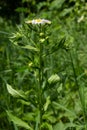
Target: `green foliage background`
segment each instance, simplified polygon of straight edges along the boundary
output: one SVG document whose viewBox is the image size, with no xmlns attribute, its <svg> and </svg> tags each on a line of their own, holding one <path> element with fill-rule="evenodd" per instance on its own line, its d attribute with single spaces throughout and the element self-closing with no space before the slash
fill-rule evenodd
<svg viewBox="0 0 87 130">
<path fill-rule="evenodd" d="M 34 128 L 32 129 L 38 130 L 37 126 L 38 118 L 38 111 L 39 110 L 35 109 L 37 105 L 36 91 L 37 84 L 35 84 L 35 79 L 33 75 L 37 73 L 36 69 L 37 65 L 37 57 L 33 62 L 35 52 L 21 48 L 21 43 L 26 44 L 31 36 L 33 40 L 38 41 L 38 39 L 24 24 L 25 20 L 38 18 L 42 18 L 49 19 L 52 23 L 49 28 L 48 33 L 50 32 L 49 37 L 49 43 L 51 44 L 46 43 L 48 47 L 52 51 L 47 51 L 52 54 L 46 57 L 45 70 L 49 73 L 44 75 L 45 81 L 47 78 L 50 84 L 47 83 L 48 88 L 44 88 L 44 105 L 47 110 L 43 118 L 42 130 L 86 130 L 87 128 L 87 67 L 87 43 L 86 45 L 87 38 L 86 33 L 87 35 L 87 2 L 84 0 L 43 0 L 42 2 L 38 0 L 32 0 L 10 1 L 12 0 L 6 1 L 2 0 L 4 1 L 0 1 L 0 42 L 0 102 L 0 130 L 22 130 L 29 129 Z M 10 88 L 13 93 L 13 97 L 8 93 L 7 89 L 6 84 L 11 84 Z M 14 98 L 14 90 L 19 92 L 19 98 L 22 93 L 22 99 L 18 98 L 18 99 Z M 23 93 L 30 94 L 29 99 L 29 103 L 25 98 Z M 13 36 L 13 32 L 15 35 L 15 41 L 9 38 Z M 60 77 L 60 81 L 58 81 L 55 74 Z M 20 45 L 18 46 L 16 47 L 12 42 Z M 65 41 L 61 43 L 61 39 Z M 23 37 L 25 35 L 28 39 Z"/>
</svg>

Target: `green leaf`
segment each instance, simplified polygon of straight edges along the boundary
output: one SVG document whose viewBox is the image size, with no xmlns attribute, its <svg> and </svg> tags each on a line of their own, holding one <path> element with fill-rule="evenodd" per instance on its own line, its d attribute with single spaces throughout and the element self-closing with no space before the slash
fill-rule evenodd
<svg viewBox="0 0 87 130">
<path fill-rule="evenodd" d="M 66 39 L 64 35 L 59 41 L 60 42 L 56 43 L 47 49 L 47 54 L 44 54 L 44 56 L 47 56 L 56 52 L 60 49 L 64 49 L 64 46 Z M 50 48 L 50 49 L 49 50 L 49 48 Z"/>
<path fill-rule="evenodd" d="M 52 125 L 47 123 L 46 121 L 45 123 L 43 123 L 41 127 L 43 130 L 47 129 L 48 130 L 53 130 Z"/>
<path fill-rule="evenodd" d="M 29 106 L 30 104 L 30 102 L 29 101 L 25 101 L 25 100 L 20 99 L 16 102 L 20 102 L 21 104 Z"/>
<path fill-rule="evenodd" d="M 61 121 L 55 125 L 53 129 L 54 130 L 65 130 L 64 125 Z"/>
<path fill-rule="evenodd" d="M 51 103 L 50 98 L 50 97 L 49 95 L 46 99 L 46 103 L 44 105 L 44 111 L 46 111 L 47 110 L 50 103 Z"/>
<path fill-rule="evenodd" d="M 37 52 L 40 51 L 36 48 L 32 46 L 28 45 L 24 46 L 21 47 L 27 49 L 32 50 Z"/>
<path fill-rule="evenodd" d="M 23 120 L 30 121 L 35 121 L 35 113 L 31 112 L 27 113 L 24 113 Z"/>
<path fill-rule="evenodd" d="M 51 84 L 58 83 L 56 82 L 60 81 L 60 77 L 56 74 L 52 75 L 51 76 L 48 80 L 48 83 Z"/>
<path fill-rule="evenodd" d="M 64 17 L 65 16 L 68 14 L 72 13 L 73 9 L 73 7 L 69 8 L 65 8 L 60 14 L 60 16 Z"/>
<path fill-rule="evenodd" d="M 73 115 L 75 117 L 77 117 L 75 113 L 75 112 L 72 111 L 66 108 L 65 106 L 53 101 L 52 103 L 54 108 L 56 109 L 60 109 L 64 110 L 69 113 Z"/>
<path fill-rule="evenodd" d="M 36 114 L 35 121 L 36 121 L 35 130 L 39 130 L 38 129 L 40 122 L 40 111 L 38 109 L 35 114 Z"/>
<path fill-rule="evenodd" d="M 66 0 L 55 0 L 51 3 L 50 8 L 51 10 L 56 9 L 57 9 L 61 8 L 63 4 L 65 1 Z"/>
<path fill-rule="evenodd" d="M 51 123 L 55 123 L 57 120 L 55 116 L 54 118 L 54 113 L 51 111 L 47 111 L 43 114 L 42 119 L 45 120 L 46 120 L 50 122 Z"/>
<path fill-rule="evenodd" d="M 79 125 L 77 125 L 71 122 L 69 123 L 64 124 L 66 130 L 67 129 L 68 129 L 72 127 L 74 128 L 80 126 L 81 129 L 80 123 Z"/>
<path fill-rule="evenodd" d="M 85 92 L 86 92 L 83 86 L 80 86 L 79 89 L 79 93 L 81 104 L 83 108 L 84 112 L 86 112 L 86 108 L 85 99 Z"/>
<path fill-rule="evenodd" d="M 10 94 L 14 97 L 20 97 L 26 99 L 26 97 L 25 93 L 21 90 L 16 90 L 11 87 L 11 85 L 7 84 L 7 89 L 9 93 Z"/>
<path fill-rule="evenodd" d="M 28 12 L 28 8 L 22 7 L 20 7 L 14 10 L 17 12 Z"/>
<path fill-rule="evenodd" d="M 34 130 L 27 124 L 29 123 L 24 122 L 24 121 L 17 117 L 12 114 L 10 113 L 12 112 L 6 111 L 9 118 L 12 122 L 18 126 L 22 127 L 29 130 Z"/>
</svg>

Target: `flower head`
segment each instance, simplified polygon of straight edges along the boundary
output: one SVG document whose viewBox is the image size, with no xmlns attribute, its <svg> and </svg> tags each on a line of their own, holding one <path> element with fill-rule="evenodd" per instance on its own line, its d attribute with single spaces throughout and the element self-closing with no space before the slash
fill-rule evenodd
<svg viewBox="0 0 87 130">
<path fill-rule="evenodd" d="M 51 21 L 50 21 L 46 19 L 35 19 L 31 20 L 25 22 L 28 24 L 39 24 L 37 25 L 42 24 L 51 24 Z"/>
</svg>

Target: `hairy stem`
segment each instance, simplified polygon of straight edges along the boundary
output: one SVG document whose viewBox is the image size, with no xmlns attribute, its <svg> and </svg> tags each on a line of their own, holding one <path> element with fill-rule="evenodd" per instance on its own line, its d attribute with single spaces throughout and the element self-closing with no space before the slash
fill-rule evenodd
<svg viewBox="0 0 87 130">
<path fill-rule="evenodd" d="M 40 43 L 40 47 L 39 58 L 39 96 L 38 94 L 39 98 L 39 107 L 40 115 L 40 119 L 39 130 L 41 130 L 42 120 L 42 89 L 43 75 L 43 70 L 42 61 L 43 63 L 42 56 L 43 47 L 42 43 Z"/>
</svg>

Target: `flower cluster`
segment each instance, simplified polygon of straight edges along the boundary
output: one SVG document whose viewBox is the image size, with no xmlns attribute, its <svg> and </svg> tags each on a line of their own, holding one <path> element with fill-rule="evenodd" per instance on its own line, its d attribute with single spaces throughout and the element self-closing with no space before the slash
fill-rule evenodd
<svg viewBox="0 0 87 130">
<path fill-rule="evenodd" d="M 36 24 L 34 25 L 39 24 L 37 25 L 42 24 L 51 24 L 51 21 L 44 19 L 32 19 L 34 20 L 29 20 L 25 22 L 28 24 Z"/>
</svg>

